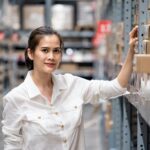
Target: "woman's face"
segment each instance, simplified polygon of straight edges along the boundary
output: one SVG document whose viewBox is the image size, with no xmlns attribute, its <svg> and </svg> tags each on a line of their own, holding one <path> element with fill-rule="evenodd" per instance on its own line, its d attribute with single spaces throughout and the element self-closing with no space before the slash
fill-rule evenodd
<svg viewBox="0 0 150 150">
<path fill-rule="evenodd" d="M 34 70 L 41 72 L 50 74 L 51 73 L 57 69 L 60 63 L 62 56 L 62 51 L 60 47 L 60 42 L 59 38 L 55 35 L 45 35 L 40 39 L 39 43 L 36 47 L 35 51 L 33 53 L 29 48 L 28 53 L 28 55 L 31 60 L 33 60 Z"/>
</svg>

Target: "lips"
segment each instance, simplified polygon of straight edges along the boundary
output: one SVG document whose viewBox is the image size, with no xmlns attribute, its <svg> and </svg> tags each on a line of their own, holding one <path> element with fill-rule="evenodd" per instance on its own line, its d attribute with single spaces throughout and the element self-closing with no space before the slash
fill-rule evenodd
<svg viewBox="0 0 150 150">
<path fill-rule="evenodd" d="M 48 67 L 52 68 L 55 67 L 56 64 L 54 63 L 45 63 Z"/>
</svg>

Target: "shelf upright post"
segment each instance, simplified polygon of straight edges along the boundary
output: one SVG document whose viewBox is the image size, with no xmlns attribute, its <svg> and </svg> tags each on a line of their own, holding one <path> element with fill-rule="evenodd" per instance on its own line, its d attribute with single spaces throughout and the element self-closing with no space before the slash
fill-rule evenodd
<svg viewBox="0 0 150 150">
<path fill-rule="evenodd" d="M 116 0 L 116 7 L 115 12 L 116 10 L 116 16 L 115 17 L 117 22 L 118 22 L 122 21 L 123 17 L 122 19 L 123 14 L 122 10 L 123 2 L 122 0 Z"/>
<path fill-rule="evenodd" d="M 131 134 L 130 129 L 131 131 L 130 127 L 131 117 L 130 113 L 131 115 L 131 106 L 125 98 L 124 97 L 123 108 L 123 146 L 122 150 L 128 150 L 126 149 L 130 150 L 131 144 Z"/>
<path fill-rule="evenodd" d="M 122 102 L 123 97 L 118 97 L 120 98 L 114 99 L 112 101 L 112 112 L 113 126 L 111 136 L 114 138 L 111 138 L 112 143 L 113 142 L 115 141 L 115 145 L 114 145 L 111 143 L 109 144 L 113 145 L 110 147 L 118 150 L 121 150 L 122 148 L 122 119 L 123 115 Z M 114 25 L 122 21 L 123 19 L 123 1 L 121 0 L 113 0 L 112 3 L 112 9 L 113 13 L 112 17 L 113 23 Z M 111 147 L 114 146 L 116 147 Z"/>
<path fill-rule="evenodd" d="M 125 55 L 126 55 L 129 48 L 129 43 L 128 45 L 129 41 L 129 33 L 131 30 L 131 26 L 132 28 L 131 23 L 131 18 L 132 20 L 131 15 L 131 10 L 132 2 L 129 0 L 125 0 L 124 3 L 124 43 Z"/>
<path fill-rule="evenodd" d="M 122 150 L 130 150 L 131 146 L 131 131 L 130 133 L 131 129 L 130 127 L 131 121 L 131 106 L 125 97 L 124 96 L 123 107 L 123 145 Z M 124 3 L 124 55 L 125 57 L 129 48 L 129 33 L 131 30 L 131 19 L 132 21 L 131 12 L 131 8 L 132 4 L 131 0 L 125 0 Z"/>
<path fill-rule="evenodd" d="M 112 133 L 114 133 L 112 141 L 115 142 L 115 147 L 117 150 L 121 150 L 122 148 L 122 124 L 123 126 L 122 121 L 123 114 L 122 111 L 122 102 L 121 102 L 123 98 L 124 97 L 120 97 L 120 98 L 112 100 L 112 112 L 113 126 Z"/>
<path fill-rule="evenodd" d="M 130 104 L 131 110 L 131 115 L 130 113 L 131 118 L 130 123 L 130 128 L 131 130 L 130 129 L 131 135 L 131 142 L 130 149 L 132 150 L 137 149 L 137 109 L 133 106 Z M 138 19 L 137 19 L 138 17 L 136 13 L 137 13 L 138 7 L 138 1 L 136 0 L 132 0 L 131 9 L 131 29 L 136 25 L 138 24 Z M 133 74 L 134 76 L 134 71 Z"/>
<path fill-rule="evenodd" d="M 139 4 L 139 13 L 138 11 L 139 19 L 139 25 L 138 23 L 139 29 L 139 35 L 138 33 L 139 38 L 138 36 L 139 39 L 138 44 L 139 42 L 138 48 L 138 52 L 141 53 L 142 53 L 143 49 L 142 41 L 143 41 L 144 30 L 143 26 L 146 22 L 147 16 L 148 7 L 147 9 L 148 1 L 149 0 L 138 0 Z"/>
<path fill-rule="evenodd" d="M 148 145 L 148 126 L 146 122 L 144 120 L 138 112 L 137 119 L 138 125 L 138 129 L 137 136 L 138 134 L 137 146 L 138 150 L 142 149 L 143 150 L 149 150 Z"/>
<path fill-rule="evenodd" d="M 147 124 L 143 119 L 139 113 L 137 113 L 137 120 L 138 126 L 137 137 L 138 135 L 137 145 L 138 149 L 146 150 L 150 149 L 148 147 L 149 144 L 148 139 L 149 135 L 148 132 L 149 128 Z M 139 13 L 138 11 L 139 19 L 139 39 L 138 52 L 141 53 L 143 52 L 143 47 L 142 43 L 143 39 L 144 31 L 143 25 L 146 23 L 147 19 L 147 15 L 148 7 L 147 9 L 148 4 L 148 0 L 139 0 Z"/>
<path fill-rule="evenodd" d="M 19 15 L 20 21 L 20 29 L 23 30 L 24 19 L 23 16 L 23 8 L 25 0 L 20 0 L 19 3 L 19 10 L 20 14 L 19 12 L 20 17 Z"/>
<path fill-rule="evenodd" d="M 45 0 L 45 25 L 47 26 L 51 26 L 51 12 L 53 11 L 51 11 L 53 0 Z"/>
</svg>

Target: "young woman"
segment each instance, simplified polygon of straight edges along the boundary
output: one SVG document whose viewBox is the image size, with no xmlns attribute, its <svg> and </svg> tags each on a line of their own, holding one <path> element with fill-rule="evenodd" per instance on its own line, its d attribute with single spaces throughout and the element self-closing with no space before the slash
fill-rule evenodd
<svg viewBox="0 0 150 150">
<path fill-rule="evenodd" d="M 126 91 L 126 87 L 132 71 L 132 62 L 134 54 L 134 47 L 137 40 L 137 26 L 130 32 L 130 47 L 124 64 L 119 74 L 115 79 L 111 81 L 93 80 L 89 81 L 85 79 L 69 74 L 61 75 L 62 74 L 56 75 L 54 72 L 58 67 L 61 61 L 63 52 L 63 42 L 59 34 L 49 27 L 39 27 L 32 32 L 28 41 L 28 47 L 25 52 L 25 59 L 29 71 L 23 83 L 9 92 L 3 99 L 4 104 L 3 119 L 2 123 L 3 125 L 2 129 L 5 139 L 4 150 L 84 150 L 84 139 L 82 113 L 82 106 L 86 103 L 98 103 L 100 99 L 108 99 L 112 97 L 121 95 Z"/>
</svg>

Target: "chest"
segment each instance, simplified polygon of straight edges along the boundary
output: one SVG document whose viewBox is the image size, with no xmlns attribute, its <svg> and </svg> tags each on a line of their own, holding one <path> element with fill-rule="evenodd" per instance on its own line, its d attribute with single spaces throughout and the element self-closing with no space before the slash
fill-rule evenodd
<svg viewBox="0 0 150 150">
<path fill-rule="evenodd" d="M 36 104 L 35 106 L 34 103 L 27 103 L 26 106 L 26 110 L 24 113 L 25 118 L 23 122 L 23 131 L 26 133 L 30 133 L 33 135 L 41 135 L 48 134 L 55 135 L 59 135 L 62 133 L 68 132 L 71 131 L 71 132 L 80 126 L 82 119 L 82 104 L 80 103 L 68 103 L 68 105 L 66 104 L 55 107 L 56 106 L 49 107 L 45 107 L 41 105 Z"/>
</svg>

